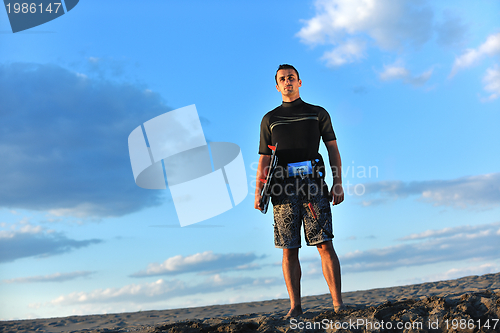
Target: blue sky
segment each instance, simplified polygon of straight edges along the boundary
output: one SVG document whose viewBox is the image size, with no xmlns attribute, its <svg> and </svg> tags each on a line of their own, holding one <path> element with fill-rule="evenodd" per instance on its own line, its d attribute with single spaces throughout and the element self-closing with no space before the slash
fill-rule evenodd
<svg viewBox="0 0 500 333">
<path fill-rule="evenodd" d="M 280 268 L 281 251 L 273 247 L 272 214 L 264 215 L 252 208 L 261 116 L 281 103 L 281 95 L 275 90 L 274 73 L 281 62 L 296 65 L 302 80 L 301 97 L 307 102 L 325 107 L 331 116 L 344 166 L 345 202 L 333 208 L 335 243 L 343 269 L 343 291 L 349 291 L 431 281 L 500 271 L 500 156 L 498 152 L 500 113 L 500 4 L 496 1 L 381 1 L 342 0 L 269 2 L 191 1 L 83 1 L 63 16 L 40 26 L 12 34 L 6 12 L 0 10 L 0 263 L 0 319 L 30 318 L 175 308 L 288 297 Z M 145 190 L 135 185 L 126 142 L 131 131 L 154 116 L 195 103 L 207 141 L 236 142 L 243 153 L 249 187 L 248 197 L 233 209 L 200 223 L 181 228 L 168 190 Z M 304 295 L 328 293 L 315 247 L 301 249 Z"/>
</svg>

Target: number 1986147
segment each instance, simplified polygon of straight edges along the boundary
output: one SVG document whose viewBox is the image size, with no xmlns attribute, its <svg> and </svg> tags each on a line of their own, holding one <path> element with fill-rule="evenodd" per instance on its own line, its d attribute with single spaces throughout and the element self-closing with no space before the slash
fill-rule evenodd
<svg viewBox="0 0 500 333">
<path fill-rule="evenodd" d="M 12 13 L 23 13 L 25 14 L 30 13 L 34 14 L 35 13 L 49 12 L 50 13 L 54 12 L 57 13 L 62 3 L 49 3 L 44 10 L 42 3 L 38 4 L 34 3 L 13 3 L 11 7 L 11 3 L 7 3 L 6 6 L 9 15 L 12 9 Z"/>
<path fill-rule="evenodd" d="M 467 320 L 465 319 L 454 319 L 452 320 L 446 319 L 445 322 L 447 330 L 451 328 L 451 329 L 456 330 L 460 329 L 463 330 L 470 329 L 468 330 L 473 330 L 477 328 L 479 329 L 483 328 L 496 330 L 497 326 L 499 322 L 499 319 L 496 318 L 492 319 L 487 319 L 482 321 L 481 319 L 476 320 L 472 319 Z"/>
</svg>

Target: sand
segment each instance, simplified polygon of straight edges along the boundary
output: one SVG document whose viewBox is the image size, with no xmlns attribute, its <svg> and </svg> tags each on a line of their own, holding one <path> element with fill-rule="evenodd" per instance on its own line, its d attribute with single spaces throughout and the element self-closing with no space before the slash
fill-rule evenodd
<svg viewBox="0 0 500 333">
<path fill-rule="evenodd" d="M 343 297 L 348 309 L 336 313 L 332 310 L 330 295 L 307 296 L 303 298 L 304 314 L 294 319 L 283 319 L 289 308 L 289 301 L 286 299 L 181 309 L 100 315 L 76 316 L 58 318 L 12 321 L 0 321 L 0 332 L 173 332 L 421 332 L 500 332 L 500 273 L 477 276 L 470 276 L 459 279 L 396 287 L 344 293 Z"/>
</svg>

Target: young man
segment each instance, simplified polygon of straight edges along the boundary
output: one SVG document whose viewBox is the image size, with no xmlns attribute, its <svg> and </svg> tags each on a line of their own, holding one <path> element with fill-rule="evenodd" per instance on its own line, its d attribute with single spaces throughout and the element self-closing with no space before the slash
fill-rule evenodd
<svg viewBox="0 0 500 333">
<path fill-rule="evenodd" d="M 284 277 L 292 307 L 286 316 L 293 317 L 302 314 L 300 291 L 301 270 L 298 253 L 301 246 L 300 228 L 303 222 L 306 242 L 308 246 L 316 246 L 321 257 L 323 273 L 331 294 L 335 311 L 342 309 L 340 264 L 332 243 L 332 219 L 329 201 L 332 201 L 333 205 L 341 203 L 344 198 L 341 175 L 341 161 L 335 134 L 327 111 L 321 107 L 302 102 L 299 92 L 302 82 L 297 71 L 293 66 L 285 64 L 279 66 L 275 77 L 277 90 L 281 93 L 283 104 L 269 112 L 262 118 L 259 151 L 260 156 L 257 173 L 258 180 L 265 179 L 270 161 L 271 150 L 268 146 L 278 144 L 276 154 L 278 161 L 271 198 L 273 205 L 275 247 L 284 249 L 282 265 Z M 318 152 L 321 137 L 328 151 L 329 161 L 333 174 L 334 183 L 330 191 L 324 182 L 324 166 L 322 157 Z M 263 183 L 257 180 L 254 208 L 261 209 L 259 205 Z"/>
</svg>

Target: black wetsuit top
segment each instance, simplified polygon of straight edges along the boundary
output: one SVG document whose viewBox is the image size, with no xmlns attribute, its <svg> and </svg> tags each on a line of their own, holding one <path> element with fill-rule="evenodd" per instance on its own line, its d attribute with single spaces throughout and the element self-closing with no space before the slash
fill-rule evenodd
<svg viewBox="0 0 500 333">
<path fill-rule="evenodd" d="M 271 150 L 267 146 L 278 143 L 278 148 L 276 154 L 280 165 L 308 160 L 312 160 L 320 157 L 319 150 L 320 137 L 326 142 L 337 139 L 335 135 L 328 112 L 324 108 L 303 102 L 299 97 L 298 99 L 292 102 L 284 102 L 279 106 L 265 115 L 262 120 L 261 124 L 259 154 L 266 155 L 271 155 Z"/>
</svg>

